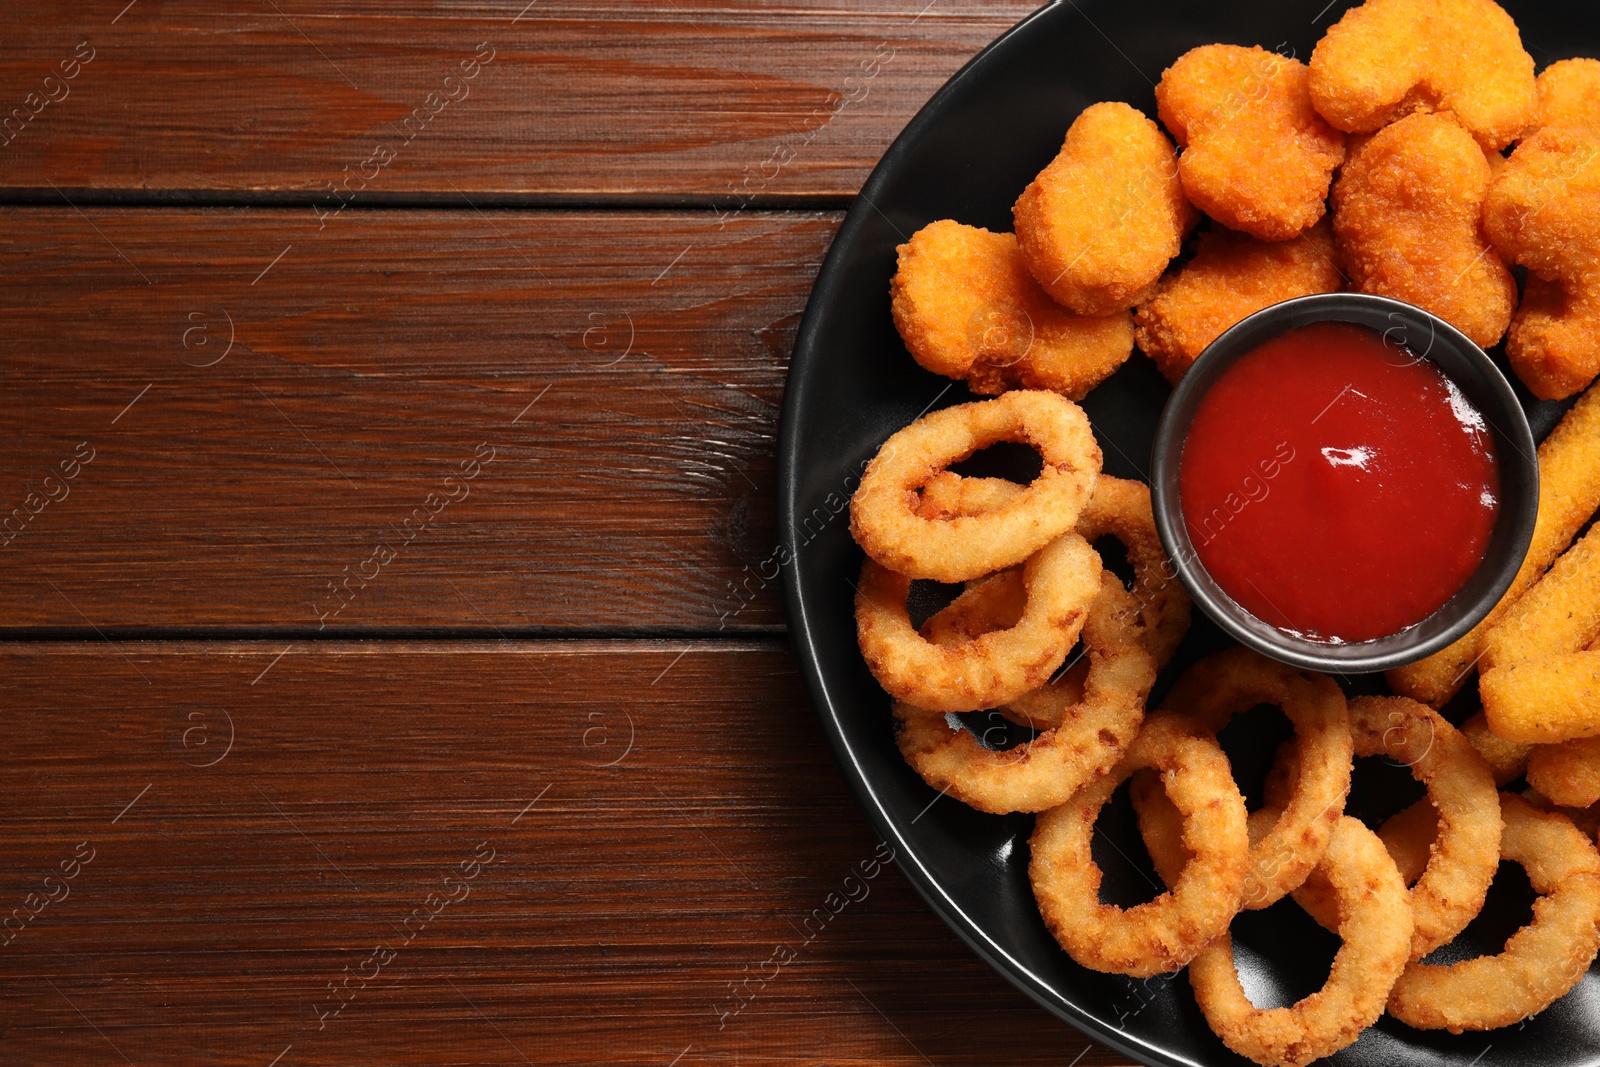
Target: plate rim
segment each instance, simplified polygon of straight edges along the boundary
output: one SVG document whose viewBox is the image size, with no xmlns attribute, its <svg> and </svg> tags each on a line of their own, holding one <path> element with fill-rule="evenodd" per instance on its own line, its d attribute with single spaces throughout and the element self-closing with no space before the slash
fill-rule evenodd
<svg viewBox="0 0 1600 1067">
<path fill-rule="evenodd" d="M 783 588 L 788 637 L 811 703 L 830 748 L 857 802 L 880 839 L 894 847 L 896 864 L 927 905 L 990 968 L 1046 1010 L 1092 1040 L 1150 1067 L 1196 1067 L 1196 1063 L 1107 1026 L 1076 1004 L 1064 998 L 993 942 L 944 890 L 897 827 L 844 736 L 828 694 L 806 620 L 808 606 L 800 590 L 798 557 L 791 551 L 792 564 L 783 568 Z M 799 325 L 786 377 L 777 444 L 778 543 L 792 543 L 798 509 L 797 418 L 812 383 L 804 372 L 817 357 L 813 338 L 819 318 L 842 284 L 837 262 L 875 208 L 872 199 L 890 169 L 935 121 L 946 100 L 964 89 L 964 83 L 1018 37 L 1031 33 L 1035 25 L 1074 5 L 1070 0 L 1052 0 L 998 35 L 962 66 L 919 109 L 880 158 L 849 209 L 824 258 Z"/>
</svg>

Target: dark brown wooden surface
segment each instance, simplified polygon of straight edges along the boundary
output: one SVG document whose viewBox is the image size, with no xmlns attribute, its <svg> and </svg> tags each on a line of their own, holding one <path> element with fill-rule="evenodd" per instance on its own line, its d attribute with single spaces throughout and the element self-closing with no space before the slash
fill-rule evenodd
<svg viewBox="0 0 1600 1067">
<path fill-rule="evenodd" d="M 782 643 L 774 642 L 325 643 L 282 650 L 276 643 L 28 643 L 0 649 L 0 698 L 8 709 L 7 754 L 0 771 L 0 904 L 25 908 L 30 892 L 58 896 L 0 947 L 0 1046 L 15 1063 L 188 1062 L 264 1065 L 288 1047 L 292 1064 L 369 1062 L 643 1064 L 762 1063 L 1069 1063 L 1083 1043 L 990 972 L 939 924 L 881 853 L 828 757 Z M 853 899 L 822 927 L 801 925 L 854 872 Z M 739 1013 L 728 984 L 778 970 Z M 794 952 L 792 963 L 764 967 L 779 945 Z M 93 855 L 63 882 L 60 863 Z M 383 966 L 368 960 L 379 944 L 396 952 Z"/>
<path fill-rule="evenodd" d="M 978 49 L 1035 7 L 1024 0 L 833 0 L 777 3 L 680 0 L 603 4 L 586 0 L 501 0 L 398 4 L 380 0 L 275 0 L 241 7 L 190 0 L 90 0 L 68 20 L 51 0 L 17 0 L 7 5 L 5 55 L 0 61 L 0 109 L 27 109 L 0 154 L 0 174 L 8 185 L 57 199 L 53 185 L 67 192 L 277 193 L 301 199 L 354 195 L 367 199 L 502 194 L 566 201 L 632 197 L 691 201 L 849 197 L 915 110 Z M 363 167 L 379 145 L 391 149 L 393 161 Z"/>
<path fill-rule="evenodd" d="M 881 152 L 932 91 L 1029 6 L 956 0 L 813 4 L 270 0 L 256 8 L 167 0 L 23 1 L 7 6 L 0 65 L 0 333 L 0 1034 L 0 1067 L 39 1064 L 987 1064 L 1122 1065 L 993 975 L 921 902 L 880 848 L 831 761 L 788 654 L 776 588 L 747 603 L 729 588 L 774 548 L 775 429 L 794 328 L 841 213 Z M 867 890 L 812 937 L 804 920 L 864 868 Z M 768 970 L 779 947 L 795 954 L 741 1011 L 733 989 Z"/>
<path fill-rule="evenodd" d="M 0 617 L 9 628 L 243 626 L 282 631 L 440 627 L 706 631 L 782 624 L 775 586 L 748 603 L 729 586 L 773 551 L 775 434 L 789 347 L 818 264 L 836 227 L 836 215 L 744 213 L 720 223 L 711 213 L 363 211 L 346 214 L 320 234 L 309 210 L 14 208 L 0 212 L 5 360 L 0 366 L 0 513 L 13 521 L 0 536 Z M 43 479 L 85 441 L 94 458 L 48 499 Z M 487 445 L 477 477 L 445 485 Z M 373 559 L 381 545 L 397 553 L 387 566 Z"/>
</svg>

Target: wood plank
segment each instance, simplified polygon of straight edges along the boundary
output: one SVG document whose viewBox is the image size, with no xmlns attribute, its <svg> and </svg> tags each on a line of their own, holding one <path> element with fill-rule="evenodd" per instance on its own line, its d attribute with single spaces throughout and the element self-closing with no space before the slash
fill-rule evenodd
<svg viewBox="0 0 1600 1067">
<path fill-rule="evenodd" d="M 7 5 L 7 41 L 0 67 L 0 132 L 0 184 L 14 194 L 48 198 L 127 190 L 155 193 L 272 194 L 336 205 L 430 194 L 458 204 L 462 196 L 671 199 L 834 198 L 853 194 L 889 143 L 921 105 L 966 59 L 1036 6 L 1029 0 L 834 0 L 776 3 L 747 0 L 687 0 L 621 5 L 584 0 L 471 0 L 446 5 L 365 0 L 280 0 L 239 11 L 200 0 L 93 0 L 66 13 L 48 0 L 17 0 Z"/>
<path fill-rule="evenodd" d="M 9 239 L 0 250 L 0 620 L 5 628 L 249 627 L 283 633 L 437 627 L 658 632 L 777 627 L 783 618 L 776 586 L 736 595 L 731 585 L 772 553 L 776 416 L 794 332 L 837 215 L 630 212 L 350 211 L 320 230 L 308 210 L 18 209 L 0 211 Z"/>
<path fill-rule="evenodd" d="M 0 938 L 0 1062 L 200 1062 L 244 1065 L 377 1062 L 697 1065 L 753 1063 L 915 1064 L 1124 1062 L 1080 1038 L 993 974 L 933 916 L 888 863 L 834 769 L 780 642 L 597 642 L 438 644 L 395 642 L 302 644 L 280 658 L 276 643 L 7 643 L 0 647 L 0 695 L 9 711 L 5 759 L 0 761 L 0 915 L 38 913 Z M 798 926 L 849 874 L 871 869 L 864 893 L 810 939 Z M 731 1013 L 730 984 L 764 972 L 778 945 L 796 954 L 741 1012 Z"/>
</svg>

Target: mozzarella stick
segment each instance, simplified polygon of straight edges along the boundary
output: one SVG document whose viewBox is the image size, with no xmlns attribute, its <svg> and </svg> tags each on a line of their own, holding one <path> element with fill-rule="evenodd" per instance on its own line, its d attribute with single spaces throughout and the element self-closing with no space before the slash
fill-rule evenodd
<svg viewBox="0 0 1600 1067">
<path fill-rule="evenodd" d="M 1528 592 L 1516 601 L 1486 636 L 1479 671 L 1576 652 L 1587 648 L 1600 634 L 1600 525 L 1596 526 L 1564 554 Z"/>
<path fill-rule="evenodd" d="M 1580 528 L 1600 506 L 1600 389 L 1590 388 L 1538 449 L 1540 468 L 1540 503 L 1530 550 L 1509 589 L 1489 615 L 1468 634 L 1438 653 L 1412 664 L 1390 670 L 1385 676 L 1394 691 L 1438 708 L 1456 693 L 1477 662 L 1488 633 L 1568 546 Z"/>
<path fill-rule="evenodd" d="M 1533 661 L 1518 663 L 1484 672 L 1478 686 L 1486 720 L 1493 733 L 1506 741 L 1533 744 L 1549 744 L 1600 735 L 1600 652 L 1586 650 Z"/>
</svg>

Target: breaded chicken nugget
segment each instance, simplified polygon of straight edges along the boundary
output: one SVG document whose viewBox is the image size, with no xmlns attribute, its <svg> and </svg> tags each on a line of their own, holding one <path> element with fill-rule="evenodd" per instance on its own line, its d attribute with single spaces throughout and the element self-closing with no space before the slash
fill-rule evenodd
<svg viewBox="0 0 1600 1067">
<path fill-rule="evenodd" d="M 1493 174 L 1484 153 L 1470 135 L 1448 116 L 1415 113 L 1383 129 L 1353 152 L 1333 189 L 1334 228 L 1342 260 L 1355 289 L 1413 303 L 1445 319 L 1482 347 L 1491 347 L 1504 336 L 1517 300 L 1514 278 L 1482 234 L 1481 211 Z"/>
<path fill-rule="evenodd" d="M 1524 140 L 1545 127 L 1577 127 L 1600 133 L 1600 59 L 1579 58 L 1555 62 L 1537 77 L 1538 112 L 1535 121 L 1524 133 Z"/>
<path fill-rule="evenodd" d="M 1492 0 L 1369 0 L 1345 14 L 1315 47 L 1310 63 L 1310 91 L 1317 110 L 1332 126 L 1350 133 L 1374 131 L 1411 112 L 1452 112 L 1484 147 L 1499 151 L 1514 140 L 1536 116 L 1534 61 L 1524 49 L 1514 20 Z"/>
<path fill-rule="evenodd" d="M 1587 808 L 1600 801 L 1600 738 L 1587 738 L 1554 745 L 1536 745 L 1530 757 L 1527 770 L 1528 784 L 1557 805 L 1578 808 Z"/>
<path fill-rule="evenodd" d="M 1156 90 L 1160 118 L 1183 149 L 1179 164 L 1181 183 L 1191 203 L 1222 224 L 1270 242 L 1293 238 L 1322 218 L 1333 172 L 1345 159 L 1344 135 L 1327 124 L 1312 108 L 1306 66 L 1297 60 L 1261 49 L 1217 44 L 1192 49 L 1165 71 Z"/>
<path fill-rule="evenodd" d="M 1507 343 L 1507 355 L 1515 371 L 1536 397 L 1561 400 L 1585 388 L 1600 371 L 1600 134 L 1575 127 L 1549 127 L 1520 144 L 1491 188 L 1484 209 L 1484 228 L 1498 250 L 1532 271 Z"/>
<path fill-rule="evenodd" d="M 936 373 L 966 381 L 974 393 L 994 395 L 1011 388 L 1051 389 L 1077 401 L 1130 357 L 1133 344 L 1132 319 L 1126 311 L 1100 318 L 1077 317 L 1054 303 L 1027 271 L 1014 236 L 943 220 L 927 225 L 898 249 L 898 269 L 891 282 L 892 312 L 898 331 L 918 364 Z"/>
<path fill-rule="evenodd" d="M 1127 104 L 1112 101 L 1087 108 L 1070 127 L 1060 153 L 1025 190 L 1014 206 L 1014 226 L 1028 269 L 1050 295 L 1077 314 L 1103 316 L 1128 309 L 1145 297 L 1180 249 L 1184 235 L 1199 219 L 1183 194 L 1174 147 L 1153 121 Z"/>
<path fill-rule="evenodd" d="M 1138 307 L 1135 317 L 1137 343 L 1174 385 L 1205 348 L 1232 326 L 1257 311 L 1293 297 L 1339 291 L 1344 285 L 1330 226 L 1324 221 L 1292 241 L 1264 243 L 1247 235 L 1219 229 L 1200 234 L 1194 259 L 1163 277 L 1155 295 Z"/>
</svg>

